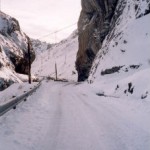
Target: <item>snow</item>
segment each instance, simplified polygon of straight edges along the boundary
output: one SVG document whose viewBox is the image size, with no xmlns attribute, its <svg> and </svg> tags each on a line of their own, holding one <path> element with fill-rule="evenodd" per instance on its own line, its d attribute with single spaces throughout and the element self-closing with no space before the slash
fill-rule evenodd
<svg viewBox="0 0 150 150">
<path fill-rule="evenodd" d="M 36 84 L 37 86 L 37 83 L 35 82 L 31 84 L 30 84 L 26 82 L 22 83 L 15 83 L 10 86 L 10 87 L 5 90 L 0 92 L 0 106 L 1 106 L 7 103 L 13 98 L 17 97 L 25 93 L 26 92 L 30 91 Z"/>
<path fill-rule="evenodd" d="M 90 86 L 86 83 L 77 85 L 77 83 L 64 83 L 49 81 L 44 81 L 39 89 L 27 99 L 27 103 L 21 103 L 16 110 L 11 111 L 0 118 L 0 149 L 11 150 L 47 150 L 51 149 L 56 150 L 97 150 L 101 149 L 108 150 L 148 150 L 150 146 L 150 133 L 149 129 L 150 123 L 149 117 L 150 113 L 149 109 L 150 107 L 150 102 L 145 100 L 139 101 L 130 99 L 114 98 L 106 98 L 97 96 L 95 92 L 93 92 Z"/>
</svg>

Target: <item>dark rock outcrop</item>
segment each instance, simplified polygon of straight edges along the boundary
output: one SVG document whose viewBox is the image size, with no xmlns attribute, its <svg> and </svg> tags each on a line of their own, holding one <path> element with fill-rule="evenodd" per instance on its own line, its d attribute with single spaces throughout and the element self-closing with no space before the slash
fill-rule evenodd
<svg viewBox="0 0 150 150">
<path fill-rule="evenodd" d="M 27 37 L 26 45 L 27 43 L 26 51 L 23 51 L 23 56 L 16 55 L 16 54 L 11 52 L 9 53 L 9 57 L 11 61 L 15 67 L 15 71 L 18 73 L 24 74 L 28 74 L 29 70 L 29 62 L 28 49 L 27 51 L 28 47 L 28 42 L 30 46 L 30 51 L 31 63 L 34 61 L 35 57 L 35 52 L 33 51 L 32 44 L 29 38 L 27 36 L 26 39 Z"/>
<path fill-rule="evenodd" d="M 103 41 L 109 31 L 111 21 L 115 11 L 118 0 L 81 0 L 82 8 L 82 9 L 78 23 L 79 41 L 79 49 L 77 55 L 76 64 L 76 68 L 78 72 L 78 81 L 83 81 L 88 78 L 90 69 L 91 69 L 92 63 L 98 51 L 101 47 Z"/>
</svg>

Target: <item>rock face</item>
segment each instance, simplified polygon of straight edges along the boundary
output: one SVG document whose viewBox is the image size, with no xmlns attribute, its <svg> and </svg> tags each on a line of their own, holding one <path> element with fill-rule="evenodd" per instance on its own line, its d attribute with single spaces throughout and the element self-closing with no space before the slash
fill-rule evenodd
<svg viewBox="0 0 150 150">
<path fill-rule="evenodd" d="M 115 11 L 118 0 L 81 0 L 82 8 L 82 10 L 79 18 L 78 25 L 79 39 L 78 37 L 79 45 L 79 49 L 77 54 L 76 63 L 76 68 L 78 72 L 78 81 L 83 81 L 88 78 L 90 69 L 91 69 L 92 63 L 98 51 L 101 47 L 102 43 L 104 39 L 108 33 L 110 28 L 110 24 Z"/>
<path fill-rule="evenodd" d="M 20 26 L 17 20 L 7 15 L 2 12 L 0 12 L 0 90 L 4 89 L 4 83 L 8 83 L 6 85 L 9 83 L 12 83 L 19 80 L 16 73 L 24 74 L 28 74 L 29 69 L 28 54 L 28 43 L 30 43 L 31 51 L 30 49 L 31 58 L 31 62 L 33 62 L 35 58 L 35 54 L 32 48 L 32 44 L 31 44 L 30 40 L 26 34 L 21 31 Z"/>
</svg>

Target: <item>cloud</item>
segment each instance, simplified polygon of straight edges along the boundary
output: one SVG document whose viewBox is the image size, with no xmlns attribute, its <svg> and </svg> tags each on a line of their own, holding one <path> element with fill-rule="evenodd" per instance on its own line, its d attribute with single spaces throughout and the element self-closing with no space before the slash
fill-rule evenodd
<svg viewBox="0 0 150 150">
<path fill-rule="evenodd" d="M 74 23 L 77 22 L 79 15 L 81 7 L 80 6 L 80 0 L 62 0 L 58 1 L 50 0 L 24 0 L 23 2 L 19 0 L 3 0 L 2 7 L 2 11 L 3 11 L 8 14 L 11 15 L 17 19 L 18 19 L 22 28 L 30 37 L 37 38 L 50 33 L 57 30 Z M 57 35 L 60 38 L 57 40 L 60 40 L 66 36 L 64 35 L 68 36 L 75 28 L 74 26 L 72 29 L 64 30 L 63 34 L 61 33 Z"/>
</svg>

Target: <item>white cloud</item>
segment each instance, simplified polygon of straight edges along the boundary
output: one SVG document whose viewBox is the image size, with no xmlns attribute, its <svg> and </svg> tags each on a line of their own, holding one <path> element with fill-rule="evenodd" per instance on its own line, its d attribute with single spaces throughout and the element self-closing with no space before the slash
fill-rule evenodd
<svg viewBox="0 0 150 150">
<path fill-rule="evenodd" d="M 24 1 L 18 0 L 1 0 L 2 2 L 2 11 L 14 17 L 19 20 L 21 26 L 24 32 L 26 32 L 30 37 L 37 38 L 41 37 L 69 25 L 74 23 L 77 22 L 79 15 L 81 7 L 80 4 L 80 0 L 62 0 L 58 1 L 52 0 L 22 0 Z M 62 33 L 58 33 L 57 36 L 57 40 L 63 39 L 64 38 L 70 34 L 77 27 L 75 26 L 71 28 L 63 31 Z M 50 36 L 42 40 L 45 40 L 54 39 L 54 38 Z"/>
</svg>

